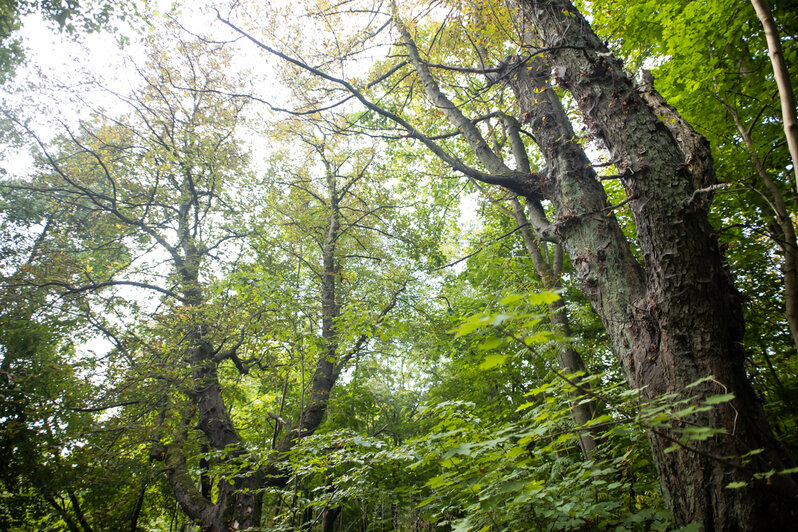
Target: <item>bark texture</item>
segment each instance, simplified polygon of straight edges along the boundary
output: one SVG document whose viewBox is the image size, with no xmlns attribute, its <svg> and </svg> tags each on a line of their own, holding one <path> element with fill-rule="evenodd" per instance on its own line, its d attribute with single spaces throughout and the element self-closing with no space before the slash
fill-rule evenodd
<svg viewBox="0 0 798 532">
<path fill-rule="evenodd" d="M 157 455 L 164 460 L 168 480 L 175 496 L 183 511 L 207 532 L 219 532 L 244 529 L 253 525 L 257 476 L 245 467 L 233 480 L 219 479 L 216 485 L 216 501 L 211 500 L 210 480 L 207 470 L 201 471 L 199 488 L 189 472 L 186 457 L 183 450 L 187 436 L 187 421 L 196 415 L 197 423 L 193 428 L 200 430 L 210 450 L 226 452 L 226 466 L 237 467 L 246 452 L 243 442 L 233 424 L 221 393 L 222 389 L 218 374 L 218 364 L 225 358 L 217 356 L 219 349 L 214 348 L 207 336 L 209 327 L 201 309 L 205 303 L 199 282 L 200 251 L 188 236 L 182 244 L 182 266 L 179 270 L 186 313 L 192 316 L 184 330 L 185 358 L 191 367 L 192 383 L 188 396 L 192 409 L 184 414 L 184 429 Z"/>
<path fill-rule="evenodd" d="M 565 0 L 517 2 L 530 31 L 527 46 L 549 48 L 546 63 L 518 70 L 519 112 L 528 118 L 536 139 L 552 168 L 550 174 L 555 180 L 553 200 L 571 221 L 563 219 L 558 228 L 578 270 L 585 291 L 604 322 L 631 387 L 645 387 L 646 398 L 680 390 L 700 378 L 713 375 L 715 379 L 694 390 L 697 397 L 730 391 L 736 399 L 690 421 L 700 426 L 723 427 L 728 434 L 688 443 L 690 448 L 664 453 L 680 436 L 679 431 L 656 430 L 649 435 L 665 495 L 678 523 L 698 522 L 707 530 L 787 529 L 795 519 L 796 485 L 789 476 L 778 476 L 767 482 L 753 481 L 751 473 L 785 468 L 788 464 L 769 428 L 745 374 L 742 338 L 744 327 L 740 299 L 726 270 L 704 210 L 693 203 L 694 193 L 706 177 L 694 174 L 680 146 L 579 12 Z M 560 131 L 548 131 L 557 120 L 559 102 L 545 81 L 551 71 L 559 84 L 571 92 L 593 134 L 605 143 L 622 174 L 621 178 L 637 226 L 637 244 L 644 260 L 640 269 L 615 224 L 607 223 L 601 235 L 587 229 L 596 212 L 608 213 L 603 191 L 582 157 L 565 129 L 571 127 L 560 119 Z M 744 466 L 734 459 L 754 449 L 765 449 L 755 461 Z M 748 480 L 748 487 L 737 490 L 725 489 L 729 481 Z"/>
</svg>

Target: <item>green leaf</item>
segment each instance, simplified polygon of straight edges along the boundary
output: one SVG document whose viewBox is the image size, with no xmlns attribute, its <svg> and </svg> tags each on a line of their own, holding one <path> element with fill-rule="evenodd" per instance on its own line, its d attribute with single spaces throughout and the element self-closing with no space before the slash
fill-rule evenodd
<svg viewBox="0 0 798 532">
<path fill-rule="evenodd" d="M 426 484 L 428 486 L 434 489 L 450 485 L 452 483 L 446 479 L 446 475 L 441 475 L 436 477 L 431 478 Z"/>
<path fill-rule="evenodd" d="M 732 482 L 726 485 L 726 488 L 731 489 L 737 489 L 742 488 L 747 486 L 747 482 L 743 481 L 739 481 L 735 482 Z"/>
<path fill-rule="evenodd" d="M 527 451 L 526 447 L 522 446 L 515 446 L 508 451 L 505 456 L 508 458 L 513 458 L 521 455 L 526 453 Z"/>
<path fill-rule="evenodd" d="M 501 325 L 505 322 L 511 319 L 514 316 L 507 314 L 497 314 L 493 319 L 491 323 L 492 326 L 496 327 Z"/>
<path fill-rule="evenodd" d="M 444 460 L 449 458 L 455 455 L 460 455 L 471 456 L 471 450 L 475 444 L 471 443 L 464 443 L 448 450 L 443 456 Z"/>
<path fill-rule="evenodd" d="M 505 338 L 490 338 L 478 344 L 478 349 L 481 351 L 487 351 L 495 349 L 505 343 Z"/>
<path fill-rule="evenodd" d="M 714 380 L 714 376 L 708 376 L 697 380 L 692 383 L 685 386 L 685 389 L 690 389 L 710 380 Z"/>
<path fill-rule="evenodd" d="M 544 293 L 532 294 L 528 296 L 528 301 L 532 304 L 550 304 L 560 299 L 559 295 L 553 292 L 542 292 Z"/>
<path fill-rule="evenodd" d="M 604 414 L 588 421 L 583 426 L 587 427 L 598 424 L 613 421 L 612 417 L 606 414 Z"/>
<path fill-rule="evenodd" d="M 436 499 L 436 496 L 432 496 L 422 501 L 416 505 L 416 508 L 421 508 L 428 505 Z"/>
<path fill-rule="evenodd" d="M 706 398 L 704 402 L 708 405 L 714 405 L 719 404 L 730 401 L 735 397 L 734 394 L 729 393 L 727 394 L 722 394 L 711 396 Z"/>
<path fill-rule="evenodd" d="M 459 337 L 464 336 L 481 328 L 486 326 L 488 323 L 488 317 L 483 315 L 477 315 L 469 318 L 459 325 L 455 331 L 455 337 Z"/>
<path fill-rule="evenodd" d="M 506 296 L 499 301 L 500 304 L 507 306 L 512 305 L 516 305 L 524 302 L 526 296 L 521 294 L 516 294 L 514 295 Z"/>
<path fill-rule="evenodd" d="M 503 365 L 510 355 L 492 354 L 487 356 L 486 356 L 484 361 L 479 365 L 479 370 L 489 370 L 495 367 Z"/>
<path fill-rule="evenodd" d="M 722 434 L 726 432 L 725 429 L 720 428 L 704 427 L 689 427 L 683 430 L 683 432 L 689 439 L 697 441 L 703 441 L 710 438 L 717 434 Z"/>
</svg>

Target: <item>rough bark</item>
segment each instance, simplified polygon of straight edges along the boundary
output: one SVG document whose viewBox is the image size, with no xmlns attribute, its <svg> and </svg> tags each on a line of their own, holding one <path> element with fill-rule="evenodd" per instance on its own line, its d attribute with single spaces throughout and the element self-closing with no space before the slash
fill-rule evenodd
<svg viewBox="0 0 798 532">
<path fill-rule="evenodd" d="M 684 154 L 668 128 L 660 121 L 580 13 L 566 0 L 540 2 L 519 0 L 519 6 L 536 39 L 527 45 L 554 48 L 546 55 L 551 67 L 529 71 L 531 86 L 549 96 L 552 106 L 556 97 L 543 81 L 552 69 L 559 84 L 571 92 L 593 134 L 605 143 L 618 167 L 625 169 L 621 179 L 635 220 L 645 275 L 629 262 L 629 248 L 619 234 L 586 234 L 561 222 L 559 230 L 583 280 L 584 290 L 604 322 L 631 387 L 645 386 L 646 398 L 677 391 L 703 377 L 713 375 L 715 380 L 695 389 L 696 397 L 729 391 L 735 394 L 733 402 L 696 417 L 693 421 L 700 426 L 723 427 L 728 434 L 690 443 L 691 450 L 664 451 L 681 435 L 675 431 L 651 431 L 650 440 L 665 496 L 679 523 L 698 522 L 707 530 L 787 529 L 794 520 L 796 487 L 791 478 L 778 475 L 766 483 L 751 479 L 752 472 L 782 469 L 788 464 L 771 432 L 745 375 L 742 339 L 744 325 L 739 298 L 730 280 L 703 210 L 690 205 L 697 179 L 684 164 Z M 558 181 L 554 200 L 564 209 L 573 209 L 577 228 L 592 218 L 588 213 L 603 211 L 603 191 L 596 190 L 597 179 L 578 169 L 584 164 L 572 143 L 558 140 L 561 131 L 547 135 L 543 112 L 532 91 L 527 98 L 530 123 L 543 152 L 561 151 L 561 168 L 550 173 Z M 731 468 L 727 457 L 738 457 L 754 449 L 765 449 L 752 464 Z M 578 191 L 566 184 L 571 159 L 570 170 L 580 177 Z M 748 481 L 748 487 L 732 491 L 724 486 L 738 480 Z M 620 302 L 607 303 L 620 294 Z"/>
<path fill-rule="evenodd" d="M 678 143 L 684 156 L 683 164 L 687 167 L 690 173 L 693 188 L 695 192 L 691 202 L 691 207 L 708 211 L 711 201 L 713 191 L 712 186 L 717 183 L 709 141 L 704 136 L 696 132 L 692 126 L 684 120 L 674 107 L 668 104 L 654 87 L 654 79 L 649 71 L 643 71 L 642 80 L 638 87 L 641 96 L 655 114 L 669 130 Z"/>
</svg>

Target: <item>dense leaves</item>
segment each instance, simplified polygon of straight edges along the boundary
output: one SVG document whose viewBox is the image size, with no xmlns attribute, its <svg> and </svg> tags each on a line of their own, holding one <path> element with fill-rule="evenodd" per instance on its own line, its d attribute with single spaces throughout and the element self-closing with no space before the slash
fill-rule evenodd
<svg viewBox="0 0 798 532">
<path fill-rule="evenodd" d="M 528 95 L 518 89 L 519 73 L 547 77 L 564 53 L 589 58 L 589 45 L 546 45 L 544 11 L 523 11 L 531 3 L 453 2 L 390 4 L 312 2 L 290 6 L 232 4 L 214 13 L 216 25 L 188 6 L 153 24 L 132 47 L 142 53 L 119 64 L 124 82 L 96 73 L 69 84 L 42 78 L 40 86 L 13 87 L 1 118 L 8 157 L 30 150 L 33 165 L 4 167 L 0 193 L 0 528 L 11 530 L 320 530 L 474 531 L 525 530 L 700 530 L 674 501 L 699 496 L 688 483 L 676 494 L 666 464 L 707 464 L 706 476 L 722 471 L 716 505 L 794 481 L 798 393 L 797 357 L 798 249 L 795 234 L 795 190 L 763 31 L 751 5 L 742 0 L 630 2 L 599 0 L 581 3 L 595 29 L 638 79 L 622 106 L 626 117 L 665 98 L 653 127 L 670 147 L 680 115 L 709 140 L 719 185 L 695 192 L 668 228 L 684 229 L 708 210 L 711 221 L 696 224 L 725 255 L 719 274 L 737 284 L 732 307 L 745 302 L 745 369 L 758 397 L 711 372 L 697 354 L 668 351 L 693 332 L 656 323 L 672 301 L 650 290 L 615 321 L 609 311 L 635 286 L 617 281 L 615 292 L 596 295 L 610 272 L 611 233 L 626 245 L 627 266 L 651 283 L 680 250 L 655 263 L 649 233 L 658 231 L 632 192 L 655 161 L 622 159 L 585 103 L 601 91 L 577 93 L 585 79 L 627 87 L 603 50 L 581 75 L 561 65 Z M 133 7 L 100 2 L 6 2 L 0 9 L 0 76 L 8 76 L 22 57 L 15 38 L 25 14 L 38 12 L 68 33 L 106 30 Z M 785 452 L 783 462 L 769 461 L 776 450 L 744 441 L 754 420 L 740 419 L 758 399 Z M 794 71 L 796 14 L 779 2 L 772 6 L 788 65 Z M 604 198 L 597 209 L 580 213 L 572 175 Z M 635 386 L 634 367 L 665 369 L 668 357 L 686 361 L 647 385 Z M 678 177 L 701 167 L 680 135 Z M 557 152 L 563 146 L 583 156 L 581 168 L 564 170 Z M 677 295 L 694 301 L 712 281 L 701 278 Z M 589 218 L 607 231 L 594 236 L 580 225 Z M 575 21 L 579 15 L 564 4 L 555 14 Z M 590 245 L 575 254 L 569 244 L 583 237 Z M 645 337 L 644 357 L 629 345 Z M 668 270 L 663 285 L 686 276 Z M 561 114 L 542 113 L 544 99 Z M 562 130 L 546 143 L 554 120 Z M 202 37 L 192 28 L 205 19 Z"/>
</svg>

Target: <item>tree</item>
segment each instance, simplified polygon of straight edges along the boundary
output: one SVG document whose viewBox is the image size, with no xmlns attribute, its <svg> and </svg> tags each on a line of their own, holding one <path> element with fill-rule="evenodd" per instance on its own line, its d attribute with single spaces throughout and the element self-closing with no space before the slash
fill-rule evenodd
<svg viewBox="0 0 798 532">
<path fill-rule="evenodd" d="M 226 359 L 235 359 L 238 346 L 237 334 L 218 328 L 206 285 L 211 262 L 217 253 L 229 252 L 241 235 L 232 224 L 235 216 L 230 182 L 246 177 L 246 157 L 235 141 L 243 106 L 242 100 L 212 92 L 229 86 L 219 71 L 229 59 L 224 50 L 180 40 L 177 46 L 178 60 L 169 62 L 158 48 L 159 38 L 150 41 L 149 64 L 140 73 L 143 86 L 131 97 L 122 99 L 132 111 L 123 117 L 100 115 L 77 131 L 68 129 L 52 148 L 41 141 L 42 165 L 49 170 L 30 183 L 16 183 L 13 187 L 53 201 L 57 209 L 71 209 L 73 225 L 84 219 L 102 231 L 101 246 L 83 254 L 66 251 L 65 258 L 85 265 L 78 273 L 36 281 L 40 287 L 56 287 L 62 297 L 97 297 L 104 288 L 132 287 L 162 296 L 162 312 L 155 318 L 172 330 L 160 347 L 143 342 L 134 334 L 115 332 L 123 323 L 94 320 L 113 340 L 135 381 L 144 379 L 136 393 L 150 392 L 157 395 L 141 400 L 156 441 L 149 456 L 163 461 L 173 493 L 188 515 L 210 530 L 226 530 L 231 522 L 245 523 L 252 511 L 252 491 L 246 488 L 247 478 L 232 481 L 220 477 L 214 502 L 202 496 L 188 473 L 189 425 L 193 421 L 201 435 L 199 439 L 216 451 L 229 453 L 223 463 L 236 463 L 243 454 L 242 442 L 224 401 L 217 367 Z M 153 358 L 157 366 L 141 373 L 136 360 Z"/>
<path fill-rule="evenodd" d="M 650 440 L 664 492 L 678 523 L 697 522 L 709 530 L 753 529 L 765 523 L 780 529 L 795 519 L 791 510 L 797 487 L 789 476 L 769 473 L 789 468 L 790 462 L 774 439 L 745 374 L 743 340 L 744 325 L 740 299 L 727 272 L 706 214 L 707 198 L 715 190 L 711 165 L 690 165 L 690 160 L 708 160 L 695 144 L 676 142 L 676 132 L 687 124 L 662 122 L 581 14 L 567 1 L 556 0 L 543 3 L 517 2 L 513 15 L 500 19 L 496 32 L 520 39 L 510 44 L 522 53 L 518 56 L 482 58 L 478 67 L 449 68 L 453 71 L 495 74 L 491 84 L 508 83 L 514 90 L 519 122 L 527 125 L 547 164 L 544 171 L 530 174 L 521 164 L 511 170 L 485 140 L 477 119 L 470 118 L 442 91 L 431 70 L 444 67 L 423 58 L 409 29 L 396 13 L 374 15 L 392 19 L 400 35 L 401 61 L 361 90 L 353 82 L 284 54 L 243 32 L 255 44 L 348 91 L 370 111 L 397 125 L 460 173 L 487 184 L 499 185 L 534 202 L 546 199 L 556 208 L 552 222 L 542 215 L 532 220 L 540 238 L 562 243 L 577 270 L 583 291 L 604 323 L 611 345 L 630 387 L 641 388 L 646 399 L 680 391 L 712 374 L 713 378 L 691 389 L 696 399 L 721 392 L 734 394 L 732 405 L 697 414 L 690 422 L 723 432 L 705 440 L 686 441 L 684 427 L 652 430 Z M 471 152 L 459 158 L 402 116 L 402 108 L 376 104 L 366 91 L 380 82 L 395 88 L 390 76 L 411 67 L 432 107 L 449 119 Z M 634 244 L 628 241 L 612 213 L 622 205 L 609 206 L 604 190 L 577 138 L 548 77 L 553 73 L 555 82 L 572 96 L 593 136 L 607 147 L 627 197 L 622 203 L 631 209 L 637 231 Z M 516 161 L 523 161 L 525 146 L 517 144 L 510 149 Z M 496 44 L 493 53 L 502 54 L 506 48 Z M 435 39 L 442 30 L 425 33 Z M 501 25 L 516 20 L 513 27 Z"/>
<path fill-rule="evenodd" d="M 780 99 L 784 132 L 793 164 L 793 173 L 795 177 L 795 190 L 798 190 L 798 170 L 795 166 L 795 161 L 798 157 L 798 122 L 795 109 L 795 98 L 777 27 L 776 22 L 765 0 L 751 0 L 757 15 L 763 26 L 767 38 L 768 50 Z"/>
<path fill-rule="evenodd" d="M 795 211 L 789 166 L 790 161 L 778 108 L 771 103 L 778 86 L 769 75 L 766 38 L 749 3 L 720 0 L 699 5 L 676 1 L 660 3 L 655 11 L 643 3 L 634 3 L 621 10 L 611 2 L 593 4 L 596 28 L 625 59 L 629 69 L 647 65 L 653 77 L 644 72 L 641 88 L 646 99 L 663 117 L 672 113 L 653 85 L 710 142 L 718 178 L 727 188 L 715 198 L 710 216 L 738 285 L 746 298 L 746 342 L 749 347 L 757 391 L 773 399 L 767 404 L 773 424 L 790 423 L 794 394 L 780 380 L 777 373 L 790 372 L 795 362 L 796 330 L 796 244 L 793 218 Z M 774 7 L 784 32 L 794 32 L 796 17 L 777 3 Z M 774 253 L 780 272 L 756 258 Z M 788 63 L 794 62 L 795 50 L 788 40 L 783 50 Z M 619 27 L 626 27 L 622 41 L 613 31 Z M 790 439 L 791 430 L 782 430 L 782 437 Z M 712 23 L 722 16 L 725 24 Z M 774 313 L 777 303 L 784 308 Z M 660 61 L 666 55 L 672 60 Z"/>
<path fill-rule="evenodd" d="M 2 193 L 11 204 L 3 206 L 3 311 L 0 315 L 0 393 L 4 399 L 0 433 L 4 454 L 0 478 L 6 498 L 1 519 L 3 528 L 19 530 L 45 523 L 61 522 L 72 531 L 85 531 L 125 523 L 134 528 L 153 517 L 142 506 L 144 492 L 153 484 L 146 467 L 146 453 L 134 438 L 118 438 L 115 417 L 101 423 L 94 419 L 94 413 L 137 402 L 128 395 L 116 404 L 98 405 L 101 399 L 86 378 L 104 361 L 77 354 L 77 345 L 86 338 L 89 318 L 82 302 L 59 299 L 56 292 L 38 287 L 57 277 L 69 278 L 84 269 L 58 255 L 73 245 L 96 250 L 99 258 L 105 240 L 101 225 L 94 226 L 97 232 L 69 238 L 68 234 L 88 220 L 73 220 L 60 209 L 50 210 L 47 199 L 5 188 Z M 110 375 L 105 381 L 109 387 L 118 385 Z"/>
<path fill-rule="evenodd" d="M 262 294 L 268 299 L 284 297 L 285 287 L 292 287 L 290 306 L 283 313 L 285 331 L 276 336 L 295 361 L 291 379 L 302 385 L 289 387 L 289 373 L 285 374 L 284 388 L 277 412 L 268 414 L 276 421 L 264 483 L 275 488 L 293 490 L 290 522 L 296 526 L 297 478 L 291 479 L 281 470 L 286 455 L 321 428 L 331 403 L 336 397 L 336 384 L 342 374 L 365 363 L 367 356 L 389 340 L 390 323 L 405 305 L 403 301 L 410 280 L 403 248 L 412 242 L 412 231 L 401 219 L 399 213 L 403 205 L 401 198 L 375 186 L 374 182 L 387 179 L 391 172 L 376 161 L 377 150 L 372 145 L 350 142 L 343 136 L 333 136 L 328 129 L 332 124 L 310 117 L 303 119 L 287 120 L 275 128 L 270 138 L 289 141 L 275 152 L 264 199 L 268 207 L 258 225 L 261 229 L 253 242 L 257 250 L 256 269 L 264 278 L 283 271 L 274 282 L 277 293 Z M 339 480 L 331 476 L 327 489 L 336 490 Z M 327 519 L 333 519 L 339 510 L 331 507 Z M 274 503 L 271 509 L 277 513 L 281 504 Z"/>
</svg>

